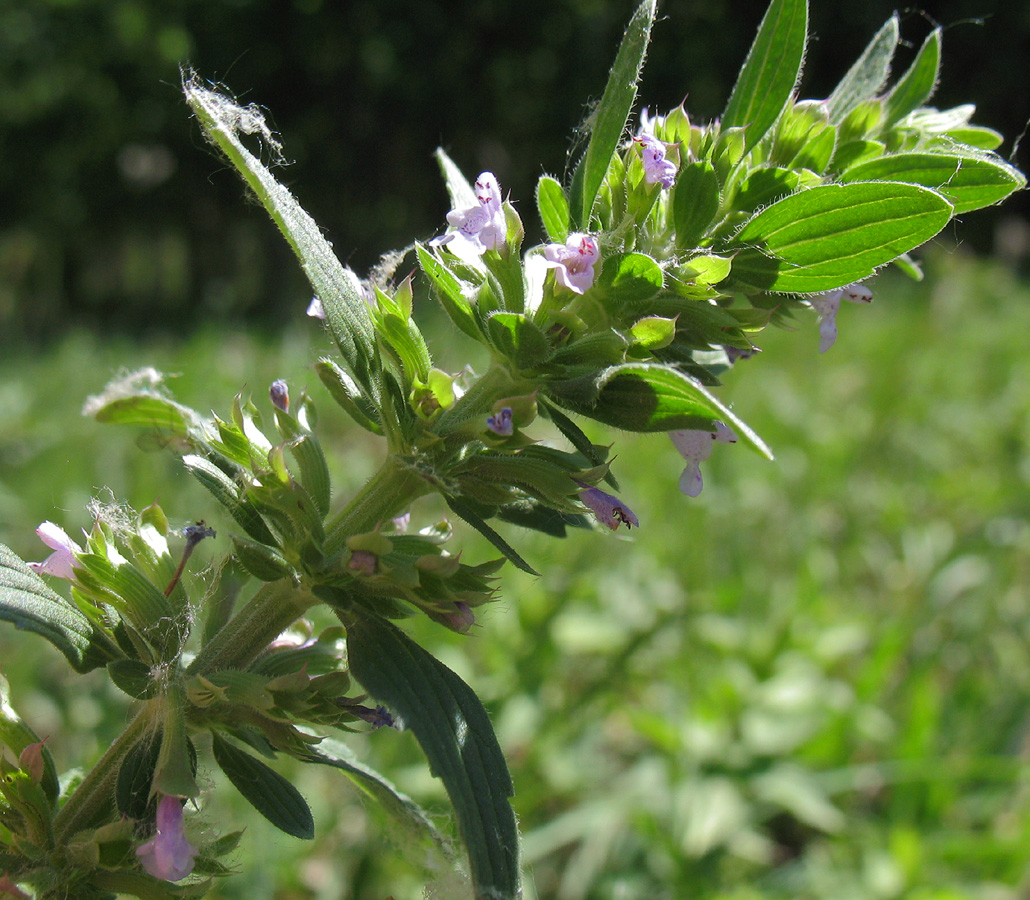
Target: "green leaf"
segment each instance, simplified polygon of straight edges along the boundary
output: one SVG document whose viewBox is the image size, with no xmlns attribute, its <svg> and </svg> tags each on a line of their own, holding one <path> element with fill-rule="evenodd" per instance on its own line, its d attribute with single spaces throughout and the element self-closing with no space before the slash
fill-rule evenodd
<svg viewBox="0 0 1030 900">
<path fill-rule="evenodd" d="M 192 410 L 166 398 L 150 394 L 139 394 L 110 399 L 100 405 L 88 407 L 88 411 L 99 422 L 107 424 L 115 424 L 146 427 L 159 429 L 181 437 L 186 437 L 199 424 L 197 415 Z"/>
<path fill-rule="evenodd" d="M 230 536 L 235 557 L 246 571 L 261 581 L 269 582 L 296 575 L 289 563 L 276 550 L 262 543 L 250 541 L 234 534 Z"/>
<path fill-rule="evenodd" d="M 6 545 L 0 544 L 0 619 L 10 622 L 20 630 L 33 632 L 45 638 L 61 652 L 76 671 L 83 673 L 106 664 L 108 660 L 123 656 L 112 641 L 96 629 L 86 616 L 50 588 Z"/>
<path fill-rule="evenodd" d="M 578 451 L 594 466 L 601 466 L 605 464 L 605 460 L 598 452 L 588 437 L 577 424 L 554 405 L 542 399 L 540 402 L 547 416 L 572 445 Z M 616 490 L 620 488 L 614 475 L 609 471 L 606 475 L 604 480 Z"/>
<path fill-rule="evenodd" d="M 806 46 L 808 13 L 807 0 L 772 0 L 763 18 L 722 117 L 722 127 L 744 127 L 746 131 L 745 152 L 755 146 L 773 125 L 792 96 L 800 75 Z"/>
<path fill-rule="evenodd" d="M 442 148 L 438 147 L 434 154 L 442 174 L 451 203 L 452 210 L 465 209 L 476 207 L 478 202 L 474 189 L 465 177 L 460 168 L 456 165 Z"/>
<path fill-rule="evenodd" d="M 213 754 L 216 762 L 234 786 L 247 801 L 272 824 L 291 836 L 311 840 L 314 836 L 314 821 L 309 807 L 299 791 L 284 777 L 246 752 L 231 744 L 216 733 L 213 733 Z"/>
<path fill-rule="evenodd" d="M 0 746 L 6 746 L 17 759 L 25 748 L 40 741 L 38 736 L 20 717 L 11 704 L 9 681 L 0 673 Z M 43 766 L 43 773 L 40 786 L 51 804 L 56 804 L 60 790 L 57 772 L 52 755 L 44 742 L 41 751 Z"/>
<path fill-rule="evenodd" d="M 908 70 L 884 98 L 885 127 L 891 127 L 907 115 L 924 104 L 934 92 L 937 82 L 939 71 L 941 47 L 941 28 L 937 27 L 928 36 Z"/>
<path fill-rule="evenodd" d="M 873 98 L 884 84 L 889 74 L 890 66 L 899 38 L 898 16 L 896 12 L 880 29 L 855 63 L 837 86 L 827 101 L 830 124 L 838 124 L 855 108 L 867 100 Z"/>
<path fill-rule="evenodd" d="M 719 180 L 711 161 L 701 160 L 684 166 L 677 178 L 672 197 L 672 207 L 676 246 L 682 249 L 694 248 L 698 245 L 718 213 L 720 201 L 720 189 Z"/>
<path fill-rule="evenodd" d="M 676 319 L 657 316 L 649 316 L 641 319 L 632 325 L 630 333 L 635 343 L 644 348 L 650 350 L 662 349 L 672 343 L 676 330 Z"/>
<path fill-rule="evenodd" d="M 772 459 L 772 454 L 763 441 L 742 421 L 695 380 L 671 367 L 645 363 L 614 366 L 590 378 L 551 385 L 552 395 L 565 405 L 600 422 L 633 432 L 658 432 L 682 429 L 712 429 L 714 421 L 721 421 L 734 429 L 743 442 L 763 456 Z"/>
<path fill-rule="evenodd" d="M 456 811 L 460 834 L 468 852 L 475 896 L 479 900 L 512 900 L 520 896 L 519 871 L 519 844 L 515 816 L 507 799 L 514 793 L 507 767 L 485 709 L 473 691 L 456 674 L 408 638 L 390 622 L 356 604 L 340 614 L 346 626 L 350 670 L 372 696 L 389 707 L 415 735 L 427 757 L 432 772 L 443 781 Z"/>
<path fill-rule="evenodd" d="M 564 243 L 568 237 L 570 213 L 568 200 L 563 189 L 558 181 L 549 175 L 542 175 L 538 181 L 536 195 L 537 205 L 545 230 L 551 241 L 560 243 Z"/>
<path fill-rule="evenodd" d="M 1025 188 L 1026 180 L 1019 171 L 996 157 L 912 152 L 882 157 L 853 166 L 844 172 L 841 177 L 844 182 L 882 180 L 912 183 L 934 189 L 954 205 L 953 216 L 997 203 L 1013 192 Z"/>
<path fill-rule="evenodd" d="M 446 501 L 451 510 L 464 521 L 478 531 L 516 567 L 529 574 L 539 577 L 539 573 L 535 570 L 491 527 L 485 521 L 468 503 L 447 495 Z"/>
<path fill-rule="evenodd" d="M 248 500 L 241 500 L 239 494 L 240 489 L 234 481 L 220 469 L 208 460 L 200 456 L 191 454 L 183 457 L 183 462 L 189 472 L 197 478 L 228 511 L 235 520 L 251 537 L 260 542 L 271 545 L 276 544 L 276 540 L 255 505 Z"/>
<path fill-rule="evenodd" d="M 416 253 L 423 271 L 429 279 L 445 311 L 457 327 L 467 335 L 479 341 L 483 338 L 469 300 L 463 292 L 464 284 L 439 258 L 420 244 L 416 243 Z"/>
<path fill-rule="evenodd" d="M 357 761 L 349 747 L 338 741 L 327 739 L 313 747 L 308 757 L 300 757 L 301 761 L 333 767 L 343 772 L 359 790 L 378 804 L 401 830 L 398 842 L 408 857 L 414 859 L 419 851 L 432 854 L 439 861 L 450 867 L 455 864 L 455 853 L 448 838 L 435 827 L 426 812 L 379 773 Z M 419 862 L 424 866 L 433 860 L 423 858 Z"/>
<path fill-rule="evenodd" d="M 184 73 L 183 88 L 187 100 L 210 141 L 224 153 L 259 199 L 294 251 L 315 293 L 322 302 L 328 326 L 347 365 L 363 388 L 372 395 L 377 394 L 375 380 L 377 368 L 374 331 L 369 308 L 364 298 L 357 278 L 352 271 L 343 267 L 316 224 L 288 190 L 277 181 L 259 159 L 241 141 L 240 134 L 259 134 L 268 148 L 278 154 L 280 149 L 257 106 L 240 107 L 228 98 L 205 88 L 193 72 Z"/>
<path fill-rule="evenodd" d="M 119 689 L 134 699 L 146 699 L 156 693 L 159 686 L 152 676 L 150 666 L 140 660 L 132 659 L 118 659 L 110 662 L 107 667 L 108 673 L 111 680 Z"/>
<path fill-rule="evenodd" d="M 617 149 L 636 96 L 637 87 L 656 11 L 656 0 L 643 0 L 634 12 L 621 43 L 599 106 L 592 117 L 590 140 L 585 154 L 576 169 L 570 192 L 571 225 L 573 230 L 589 228 L 591 213 L 613 156 Z"/>
<path fill-rule="evenodd" d="M 733 209 L 737 211 L 752 212 L 784 196 L 791 194 L 798 188 L 800 177 L 796 172 L 786 168 L 770 167 L 755 170 L 740 184 L 733 200 Z"/>
<path fill-rule="evenodd" d="M 608 307 L 616 310 L 641 304 L 650 299 L 662 289 L 664 282 L 664 275 L 661 268 L 653 258 L 642 253 L 631 252 L 615 254 L 605 259 L 600 276 L 594 287 L 594 296 L 601 297 Z"/>
<path fill-rule="evenodd" d="M 383 430 L 375 419 L 376 412 L 374 407 L 351 377 L 332 360 L 328 358 L 322 358 L 314 366 L 320 379 L 339 406 L 345 410 L 357 424 L 374 434 L 381 435 Z"/>
<path fill-rule="evenodd" d="M 153 783 L 160 750 L 160 731 L 156 734 L 147 734 L 129 749 L 119 767 L 115 790 L 116 805 L 120 814 L 135 820 L 143 820 L 157 806 L 153 802 Z"/>
<path fill-rule="evenodd" d="M 550 343 L 543 331 L 525 316 L 515 313 L 500 312 L 488 317 L 487 328 L 492 344 L 519 369 L 529 369 L 543 362 L 551 352 Z"/>
<path fill-rule="evenodd" d="M 928 241 L 946 225 L 952 213 L 952 205 L 938 193 L 920 186 L 891 182 L 863 182 L 851 184 L 825 184 L 783 198 L 752 217 L 734 237 L 733 243 L 744 248 L 734 257 L 730 281 L 734 289 L 808 293 L 830 290 L 870 276 L 876 268 Z"/>
</svg>

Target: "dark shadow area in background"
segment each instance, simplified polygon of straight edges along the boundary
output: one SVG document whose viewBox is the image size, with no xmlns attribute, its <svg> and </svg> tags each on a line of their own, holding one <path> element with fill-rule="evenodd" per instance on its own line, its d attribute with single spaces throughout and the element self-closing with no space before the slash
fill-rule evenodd
<svg viewBox="0 0 1030 900">
<path fill-rule="evenodd" d="M 260 209 L 244 200 L 240 181 L 204 146 L 178 92 L 179 64 L 186 63 L 268 110 L 293 164 L 277 172 L 324 229 L 343 260 L 362 273 L 385 251 L 440 231 L 448 203 L 431 154 L 442 143 L 470 176 L 491 168 L 524 213 L 530 241 L 541 236 L 531 202 L 540 173 L 565 174 L 569 141 L 590 99 L 599 97 L 621 33 L 635 5 L 631 0 L 357 0 L 353 2 L 244 0 L 65 0 L 61 4 L 16 0 L 0 7 L 0 210 L 0 344 L 17 340 L 44 341 L 74 325 L 131 333 L 189 331 L 199 321 L 276 325 L 302 314 L 310 293 L 287 247 Z M 901 14 L 903 39 L 917 47 L 935 20 L 946 27 L 939 107 L 976 101 L 978 122 L 1004 132 L 1006 155 L 1030 114 L 1024 67 L 1030 55 L 1030 3 L 995 0 L 948 0 Z M 707 120 L 719 114 L 760 19 L 760 7 L 707 0 L 665 0 L 645 72 L 640 104 L 666 110 L 683 100 L 694 118 Z M 812 32 L 802 96 L 825 97 L 895 6 L 863 0 L 812 0 Z M 1025 259 L 1028 200 L 1024 194 L 956 229 L 955 236 L 980 252 L 993 252 L 999 233 L 1009 234 L 1009 256 Z M 913 47 L 900 48 L 895 69 L 908 64 Z"/>
</svg>

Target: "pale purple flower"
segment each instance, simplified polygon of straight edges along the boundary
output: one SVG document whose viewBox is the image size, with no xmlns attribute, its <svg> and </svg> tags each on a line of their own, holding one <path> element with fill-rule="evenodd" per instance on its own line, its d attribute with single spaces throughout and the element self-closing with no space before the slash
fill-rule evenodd
<svg viewBox="0 0 1030 900">
<path fill-rule="evenodd" d="M 651 184 L 659 183 L 665 188 L 671 188 L 675 183 L 677 171 L 676 165 L 665 158 L 666 152 L 666 145 L 650 133 L 643 132 L 633 139 L 640 144 L 646 183 Z"/>
<path fill-rule="evenodd" d="M 308 316 L 324 320 L 326 316 L 322 302 L 316 294 L 312 298 L 307 308 L 306 313 Z"/>
<path fill-rule="evenodd" d="M 492 433 L 505 437 L 513 435 L 513 428 L 512 411 L 510 407 L 503 407 L 499 412 L 487 418 L 487 427 Z"/>
<path fill-rule="evenodd" d="M 168 881 L 178 881 L 188 876 L 193 870 L 196 850 L 185 837 L 183 808 L 179 797 L 161 794 L 156 813 L 156 832 L 154 837 L 137 848 L 136 853 L 147 872 L 157 878 Z"/>
<path fill-rule="evenodd" d="M 588 235 L 580 233 L 571 233 L 564 244 L 557 243 L 546 245 L 544 252 L 548 267 L 555 269 L 557 281 L 564 287 L 578 294 L 582 294 L 592 286 L 595 278 L 594 266 L 600 257 L 596 241 Z"/>
<path fill-rule="evenodd" d="M 760 348 L 756 347 L 752 347 L 748 349 L 742 349 L 728 345 L 723 345 L 723 349 L 726 353 L 728 361 L 732 366 L 737 360 L 748 359 L 756 354 L 761 352 Z"/>
<path fill-rule="evenodd" d="M 809 305 L 819 314 L 820 352 L 824 353 L 832 347 L 837 337 L 836 317 L 839 311 L 841 299 L 856 303 L 868 303 L 872 301 L 873 295 L 870 289 L 859 283 L 853 283 L 837 290 L 821 293 L 808 298 Z"/>
<path fill-rule="evenodd" d="M 285 413 L 289 413 L 289 392 L 287 382 L 282 379 L 276 379 L 270 386 L 269 393 L 272 404 L 277 408 Z"/>
<path fill-rule="evenodd" d="M 475 622 L 475 615 L 471 608 L 465 603 L 457 600 L 454 604 L 455 608 L 454 612 L 446 613 L 439 616 L 439 620 L 449 628 L 461 634 L 467 634 Z"/>
<path fill-rule="evenodd" d="M 74 569 L 80 566 L 74 554 L 84 552 L 61 527 L 47 520 L 36 529 L 37 534 L 44 544 L 51 548 L 54 552 L 42 562 L 29 562 L 29 567 L 38 574 L 50 575 L 71 580 L 74 579 Z"/>
<path fill-rule="evenodd" d="M 715 422 L 715 432 L 699 429 L 670 431 L 670 437 L 675 447 L 688 463 L 679 480 L 679 488 L 686 496 L 697 497 L 703 489 L 703 479 L 699 464 L 707 459 L 711 454 L 714 442 L 727 443 L 735 443 L 738 438 L 733 430 L 721 422 Z"/>
<path fill-rule="evenodd" d="M 577 481 L 578 485 L 584 489 L 579 492 L 579 499 L 590 508 L 599 521 L 614 531 L 623 523 L 629 530 L 633 527 L 639 527 L 639 522 L 634 513 L 617 498 L 595 487 L 589 486 Z"/>
<path fill-rule="evenodd" d="M 375 575 L 378 569 L 378 557 L 373 552 L 366 550 L 359 549 L 351 551 L 351 557 L 348 563 L 348 568 L 352 571 L 362 576 L 371 577 Z"/>
<path fill-rule="evenodd" d="M 433 245 L 454 244 L 451 248 L 462 259 L 470 249 L 473 255 L 479 256 L 488 250 L 500 250 L 505 243 L 507 230 L 499 184 L 492 172 L 482 172 L 475 183 L 476 204 L 467 208 L 448 212 L 446 218 L 453 231 L 433 241 Z"/>
</svg>

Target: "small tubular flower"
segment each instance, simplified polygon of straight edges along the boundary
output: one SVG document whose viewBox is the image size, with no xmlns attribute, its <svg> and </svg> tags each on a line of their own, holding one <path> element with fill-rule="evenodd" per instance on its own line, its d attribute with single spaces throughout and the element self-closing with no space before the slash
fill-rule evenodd
<svg viewBox="0 0 1030 900">
<path fill-rule="evenodd" d="M 486 422 L 488 430 L 499 436 L 506 437 L 512 435 L 514 430 L 512 409 L 509 407 L 503 407 L 500 411 L 488 417 Z"/>
<path fill-rule="evenodd" d="M 717 422 L 715 432 L 704 430 L 679 430 L 670 432 L 670 437 L 675 447 L 688 463 L 679 480 L 680 491 L 689 497 L 697 497 L 703 489 L 703 481 L 700 464 L 710 457 L 714 442 L 733 443 L 737 442 L 737 435 L 733 430 L 721 422 Z"/>
<path fill-rule="evenodd" d="M 74 569 L 80 566 L 74 554 L 83 552 L 81 548 L 76 544 L 61 527 L 47 520 L 36 529 L 36 533 L 45 545 L 51 548 L 54 552 L 42 562 L 29 562 L 29 567 L 39 574 L 50 575 L 70 580 L 74 579 Z"/>
<path fill-rule="evenodd" d="M 824 353 L 832 347 L 837 337 L 836 317 L 839 311 L 842 299 L 857 303 L 868 303 L 872 301 L 873 295 L 870 289 L 859 283 L 853 283 L 837 290 L 821 293 L 808 298 L 810 306 L 819 314 L 820 352 Z"/>
<path fill-rule="evenodd" d="M 666 147 L 664 143 L 649 133 L 643 132 L 633 140 L 640 144 L 646 183 L 651 184 L 659 183 L 665 188 L 671 188 L 675 183 L 677 171 L 677 166 L 666 158 Z"/>
<path fill-rule="evenodd" d="M 183 807 L 180 798 L 162 793 L 157 807 L 155 836 L 137 848 L 136 853 L 146 871 L 154 877 L 168 881 L 178 881 L 188 876 L 193 870 L 196 850 L 185 837 Z"/>
<path fill-rule="evenodd" d="M 556 243 L 547 245 L 544 249 L 544 254 L 548 267 L 556 269 L 556 280 L 564 287 L 578 294 L 582 294 L 592 286 L 595 278 L 594 266 L 600 257 L 596 241 L 588 235 L 580 233 L 571 233 L 564 244 Z"/>
<path fill-rule="evenodd" d="M 469 250 L 478 257 L 488 250 L 500 250 L 506 242 L 507 227 L 502 207 L 502 198 L 499 184 L 492 172 L 482 172 L 476 181 L 474 187 L 477 203 L 473 206 L 449 211 L 446 217 L 448 224 L 455 230 L 433 241 L 435 245 L 454 244 L 451 248 L 459 257 L 464 257 Z"/>
<path fill-rule="evenodd" d="M 307 316 L 323 320 L 327 318 L 324 309 L 321 299 L 316 295 L 312 297 L 312 298 L 306 310 L 306 314 Z"/>
<path fill-rule="evenodd" d="M 286 381 L 282 379 L 276 379 L 270 386 L 269 393 L 272 404 L 283 412 L 288 413 L 290 402 L 288 386 Z"/>
<path fill-rule="evenodd" d="M 579 494 L 579 498 L 585 505 L 591 509 L 597 519 L 613 531 L 623 524 L 629 529 L 633 527 L 639 527 L 639 522 L 634 513 L 617 498 L 595 487 L 589 486 L 577 481 L 582 489 Z"/>
</svg>

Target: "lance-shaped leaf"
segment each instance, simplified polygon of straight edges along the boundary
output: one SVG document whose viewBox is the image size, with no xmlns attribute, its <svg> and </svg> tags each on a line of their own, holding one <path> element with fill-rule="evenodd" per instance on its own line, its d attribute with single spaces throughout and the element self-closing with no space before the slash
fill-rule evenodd
<svg viewBox="0 0 1030 900">
<path fill-rule="evenodd" d="M 0 544 L 0 619 L 11 622 L 18 629 L 33 632 L 45 638 L 63 654 L 77 672 L 87 672 L 123 655 L 111 639 L 97 631 L 86 616 L 50 588 L 6 545 Z"/>
<path fill-rule="evenodd" d="M 485 709 L 473 691 L 458 676 L 386 620 L 356 604 L 340 614 L 346 626 L 350 670 L 372 696 L 389 707 L 415 735 L 427 757 L 433 774 L 442 779 L 454 806 L 462 840 L 468 852 L 476 900 L 512 900 L 519 896 L 519 847 L 516 821 L 508 799 L 514 791 L 507 767 Z"/>
<path fill-rule="evenodd" d="M 478 200 L 474 189 L 465 177 L 461 170 L 441 147 L 436 149 L 435 154 L 453 209 L 467 209 L 478 206 Z"/>
<path fill-rule="evenodd" d="M 672 197 L 673 220 L 677 247 L 684 249 L 694 248 L 698 245 L 715 218 L 720 204 L 720 189 L 719 180 L 712 163 L 707 159 L 684 165 L 676 181 Z"/>
<path fill-rule="evenodd" d="M 552 396 L 568 408 L 606 424 L 634 432 L 657 432 L 684 429 L 714 429 L 714 422 L 721 421 L 734 429 L 742 441 L 763 456 L 772 459 L 771 452 L 762 440 L 741 420 L 694 379 L 671 367 L 646 363 L 637 363 L 612 367 L 588 378 L 579 378 L 553 384 L 550 389 Z"/>
<path fill-rule="evenodd" d="M 933 93 L 936 87 L 939 70 L 941 46 L 941 28 L 934 29 L 924 42 L 910 67 L 898 82 L 884 98 L 884 125 L 890 127 L 926 102 Z"/>
<path fill-rule="evenodd" d="M 462 332 L 479 341 L 484 340 L 468 298 L 463 291 L 464 284 L 440 259 L 420 244 L 416 244 L 416 253 L 423 271 L 429 279 L 445 311 L 454 323 Z"/>
<path fill-rule="evenodd" d="M 286 188 L 277 181 L 259 159 L 249 151 L 240 138 L 241 134 L 259 134 L 270 149 L 278 152 L 278 145 L 257 106 L 241 107 L 217 92 L 204 88 L 196 74 L 186 73 L 183 84 L 185 96 L 208 137 L 228 158 L 264 206 L 296 254 L 315 293 L 321 301 L 329 327 L 345 361 L 359 383 L 373 396 L 377 393 L 374 333 L 369 309 L 354 273 L 343 267 L 314 221 Z"/>
<path fill-rule="evenodd" d="M 539 576 L 538 572 L 531 567 L 518 552 L 505 541 L 503 537 L 495 531 L 471 505 L 456 498 L 447 496 L 446 501 L 451 510 L 463 520 L 478 531 L 515 566 L 530 575 Z"/>
<path fill-rule="evenodd" d="M 230 781 L 249 803 L 270 822 L 284 832 L 298 838 L 309 839 L 314 838 L 314 823 L 310 808 L 298 790 L 288 780 L 254 757 L 214 733 L 212 747 L 215 760 Z"/>
<path fill-rule="evenodd" d="M 568 237 L 570 214 L 569 203 L 564 191 L 559 182 L 551 176 L 544 175 L 539 178 L 537 189 L 537 204 L 543 225 L 551 241 L 564 243 Z"/>
<path fill-rule="evenodd" d="M 593 115 L 590 127 L 591 134 L 587 149 L 575 172 L 571 188 L 570 206 L 572 230 L 589 228 L 590 215 L 613 156 L 623 136 L 623 131 L 632 108 L 656 10 L 656 0 L 643 0 L 634 13 L 620 46 L 599 106 Z"/>
<path fill-rule="evenodd" d="M 455 862 L 455 853 L 450 841 L 432 823 L 426 812 L 379 773 L 356 760 L 352 751 L 343 743 L 329 739 L 313 746 L 308 757 L 300 757 L 301 761 L 333 767 L 344 773 L 359 790 L 378 804 L 400 830 L 398 844 L 407 851 L 409 858 L 415 859 L 417 854 L 421 854 L 420 863 L 437 869 L 442 863 L 452 867 Z"/>
<path fill-rule="evenodd" d="M 732 289 L 808 293 L 830 290 L 869 277 L 874 270 L 928 241 L 946 225 L 952 215 L 952 205 L 937 192 L 916 185 L 891 182 L 864 182 L 849 184 L 825 184 L 793 194 L 767 207 L 748 221 L 733 239 L 733 243 L 744 248 L 734 257 L 729 285 Z"/>
<path fill-rule="evenodd" d="M 953 216 L 997 203 L 1015 191 L 1025 187 L 1026 179 L 1020 172 L 997 157 L 986 155 L 966 155 L 910 152 L 881 157 L 851 167 L 841 175 L 844 182 L 882 180 L 913 183 L 934 189 L 954 205 Z"/>
<path fill-rule="evenodd" d="M 745 152 L 757 144 L 775 122 L 791 97 L 801 72 L 807 36 L 808 0 L 773 0 L 765 14 L 722 117 L 723 127 L 745 127 Z"/>
<path fill-rule="evenodd" d="M 899 38 L 898 16 L 896 12 L 877 33 L 858 59 L 834 90 L 827 102 L 830 124 L 838 124 L 854 109 L 862 103 L 874 97 L 887 80 L 891 63 Z"/>
<path fill-rule="evenodd" d="M 251 501 L 240 498 L 240 488 L 232 479 L 210 461 L 200 456 L 191 454 L 183 458 L 184 465 L 212 494 L 253 539 L 265 544 L 274 545 L 276 541 L 260 513 Z"/>
</svg>

